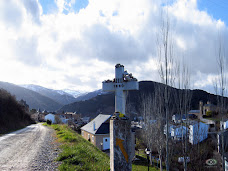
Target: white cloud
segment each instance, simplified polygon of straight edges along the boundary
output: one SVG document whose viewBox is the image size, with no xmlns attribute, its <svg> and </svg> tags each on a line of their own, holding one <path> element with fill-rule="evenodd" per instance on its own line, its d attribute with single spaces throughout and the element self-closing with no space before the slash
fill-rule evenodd
<svg viewBox="0 0 228 171">
<path fill-rule="evenodd" d="M 58 10 L 54 13 L 46 15 L 42 14 L 42 7 L 37 0 L 25 1 L 9 0 L 4 0 L 0 2 L 0 43 L 1 49 L 0 54 L 1 58 L 0 71 L 8 74 L 0 77 L 0 80 L 18 83 L 32 83 L 58 89 L 70 88 L 88 90 L 100 88 L 102 80 L 107 79 L 112 79 L 114 76 L 114 67 L 116 63 L 121 63 L 125 65 L 127 70 L 140 80 L 159 80 L 157 63 L 156 42 L 161 22 L 161 8 L 160 1 L 140 0 L 116 0 L 112 1 L 102 0 L 90 0 L 88 6 L 77 13 L 71 10 L 76 1 L 55 0 Z M 215 75 L 216 71 L 216 61 L 215 54 L 216 38 L 218 34 L 218 29 L 227 35 L 227 27 L 223 21 L 214 19 L 204 11 L 197 10 L 197 0 L 178 0 L 169 6 L 169 14 L 171 23 L 172 35 L 177 58 L 185 56 L 193 74 L 194 85 L 199 87 L 203 84 L 207 85 L 211 84 L 210 79 L 207 75 Z M 196 73 L 204 74 L 206 77 L 201 77 Z M 7 65 L 13 67 L 13 70 L 5 66 Z M 67 15 L 62 12 L 68 11 Z"/>
</svg>

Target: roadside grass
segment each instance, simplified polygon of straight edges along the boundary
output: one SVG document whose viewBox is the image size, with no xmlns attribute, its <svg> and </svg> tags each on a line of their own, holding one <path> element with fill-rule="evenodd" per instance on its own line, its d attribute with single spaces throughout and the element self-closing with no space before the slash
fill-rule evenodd
<svg viewBox="0 0 228 171">
<path fill-rule="evenodd" d="M 88 141 L 86 140 L 80 135 L 72 130 L 66 125 L 61 125 L 55 124 L 49 125 L 45 123 L 42 124 L 45 126 L 51 126 L 56 132 L 57 138 L 58 136 L 58 141 L 62 143 L 61 147 L 62 151 L 59 155 L 57 159 L 57 161 L 61 161 L 62 163 L 59 167 L 59 171 L 76 171 L 74 170 L 82 171 L 86 170 L 91 171 L 106 171 L 110 170 L 110 163 L 109 156 L 101 151 L 96 147 Z M 132 170 L 135 171 L 144 171 L 148 170 L 147 161 L 141 161 L 143 162 L 133 163 L 132 166 Z M 150 170 L 153 171 L 157 171 L 158 169 L 154 167 L 150 166 Z M 147 155 L 143 155 L 144 158 Z"/>
<path fill-rule="evenodd" d="M 64 171 L 78 170 L 82 171 L 83 170 L 105 171 L 110 170 L 109 159 L 109 157 L 89 142 L 84 139 L 78 134 L 69 128 L 65 125 L 54 125 L 56 124 L 50 126 L 56 131 L 56 133 L 59 141 L 63 144 L 61 147 L 62 151 L 59 155 L 57 159 L 58 161 L 62 161 L 62 163 L 59 167 L 59 170 Z"/>
<path fill-rule="evenodd" d="M 132 166 L 132 170 L 135 171 L 148 171 L 148 166 L 142 165 L 137 165 L 133 164 Z M 150 166 L 149 169 L 151 171 L 156 171 L 161 170 L 154 167 Z"/>
</svg>

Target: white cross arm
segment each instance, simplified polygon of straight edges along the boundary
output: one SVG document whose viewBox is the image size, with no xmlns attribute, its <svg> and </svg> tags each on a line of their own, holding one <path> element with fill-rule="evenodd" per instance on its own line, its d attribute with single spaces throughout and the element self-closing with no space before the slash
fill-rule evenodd
<svg viewBox="0 0 228 171">
<path fill-rule="evenodd" d="M 133 81 L 118 83 L 112 82 L 108 82 L 104 81 L 102 84 L 102 87 L 103 91 L 112 91 L 121 90 L 125 91 L 130 90 L 138 90 L 139 88 L 139 86 L 138 81 Z"/>
</svg>

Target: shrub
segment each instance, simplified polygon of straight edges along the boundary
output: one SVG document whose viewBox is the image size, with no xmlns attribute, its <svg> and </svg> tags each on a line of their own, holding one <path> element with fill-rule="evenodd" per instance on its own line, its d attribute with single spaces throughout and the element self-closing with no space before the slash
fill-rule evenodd
<svg viewBox="0 0 228 171">
<path fill-rule="evenodd" d="M 212 115 L 212 111 L 207 111 L 206 114 L 207 117 L 211 117 Z"/>
<path fill-rule="evenodd" d="M 50 124 L 51 126 L 52 122 L 51 120 L 47 120 L 46 122 L 49 126 Z"/>
<path fill-rule="evenodd" d="M 30 124 L 34 123 L 35 122 L 31 119 L 24 106 L 17 102 L 16 98 L 10 94 L 10 93 L 3 89 L 0 89 L 0 130 L 0 134 L 2 134 L 19 129 L 20 129 Z"/>
</svg>

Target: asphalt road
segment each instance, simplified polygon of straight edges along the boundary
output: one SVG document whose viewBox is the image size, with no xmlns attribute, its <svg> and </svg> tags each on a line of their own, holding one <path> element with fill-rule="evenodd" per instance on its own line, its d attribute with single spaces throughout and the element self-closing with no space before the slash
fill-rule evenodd
<svg viewBox="0 0 228 171">
<path fill-rule="evenodd" d="M 53 130 L 40 124 L 35 124 L 27 127 L 23 129 L 0 137 L 0 171 L 9 170 L 25 171 L 28 170 L 56 170 L 58 164 L 54 163 L 54 159 L 58 154 L 56 146 L 53 146 Z"/>
</svg>

